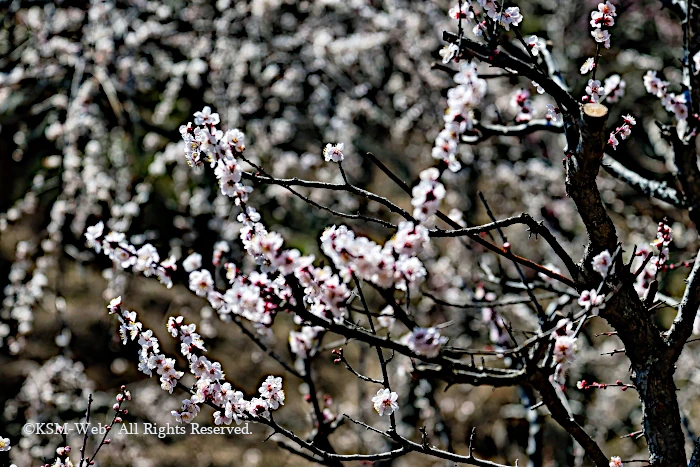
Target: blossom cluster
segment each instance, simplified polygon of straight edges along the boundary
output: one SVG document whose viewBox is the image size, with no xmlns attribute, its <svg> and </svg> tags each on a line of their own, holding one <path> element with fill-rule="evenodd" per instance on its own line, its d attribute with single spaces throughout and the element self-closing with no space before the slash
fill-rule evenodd
<svg viewBox="0 0 700 467">
<path fill-rule="evenodd" d="M 652 283 L 669 259 L 669 246 L 673 238 L 673 232 L 671 226 L 662 221 L 658 223 L 656 239 L 647 246 L 638 247 L 636 255 L 637 256 L 636 267 L 640 269 L 643 264 L 645 264 L 643 271 L 636 271 L 635 289 L 641 298 L 645 298 Z M 651 256 L 650 260 L 646 261 L 649 256 Z M 656 250 L 656 255 L 653 250 Z"/>
<path fill-rule="evenodd" d="M 656 71 L 648 70 L 642 79 L 647 92 L 659 98 L 662 104 L 667 111 L 673 113 L 678 121 L 682 121 L 688 118 L 687 96 L 683 93 L 677 95 L 668 91 L 668 87 L 670 83 L 659 78 Z"/>
<path fill-rule="evenodd" d="M 512 107 L 518 112 L 515 118 L 516 122 L 529 122 L 532 118 L 532 103 L 530 99 L 530 92 L 524 89 L 520 89 L 514 93 L 512 100 Z"/>
<path fill-rule="evenodd" d="M 269 418 L 271 411 L 284 404 L 285 397 L 281 378 L 269 376 L 259 389 L 259 396 L 246 400 L 242 392 L 233 389 L 230 383 L 225 380 L 225 375 L 219 362 L 209 360 L 200 353 L 206 351 L 202 338 L 197 332 L 195 324 L 185 324 L 183 316 L 169 317 L 166 327 L 171 336 L 178 339 L 180 343 L 180 353 L 189 361 L 189 373 L 194 376 L 196 382 L 191 391 L 191 397 L 182 401 L 182 408 L 171 412 L 178 423 L 190 423 L 200 411 L 201 404 L 209 403 L 222 408 L 213 415 L 216 424 L 230 424 L 234 421 L 238 424 L 243 420 L 260 417 Z M 121 296 L 112 300 L 108 307 L 110 314 L 116 314 L 120 323 L 120 332 L 124 345 L 129 340 L 139 342 L 139 370 L 150 377 L 154 371 L 160 376 L 161 388 L 170 393 L 178 386 L 184 387 L 180 381 L 185 373 L 176 369 L 176 360 L 160 353 L 160 343 L 151 330 L 144 330 L 142 323 L 137 320 L 136 312 L 122 309 Z"/>
<path fill-rule="evenodd" d="M 591 12 L 591 18 L 590 23 L 593 29 L 591 34 L 597 43 L 603 44 L 605 48 L 610 48 L 610 41 L 611 37 L 608 28 L 612 27 L 615 23 L 616 9 L 614 5 L 609 1 L 598 4 L 598 10 Z"/>
<path fill-rule="evenodd" d="M 345 282 L 349 282 L 354 273 L 360 278 L 384 288 L 390 288 L 394 287 L 400 290 L 405 290 L 421 282 L 426 275 L 426 271 L 421 261 L 415 256 L 428 241 L 428 231 L 423 225 L 416 225 L 411 222 L 401 222 L 396 234 L 382 247 L 366 237 L 359 237 L 350 229 L 345 226 L 333 226 L 326 229 L 321 236 L 321 246 L 323 251 L 333 262 L 340 271 L 340 275 Z"/>
<path fill-rule="evenodd" d="M 439 181 L 440 173 L 437 168 L 431 167 L 421 172 L 419 177 L 420 181 L 412 190 L 412 198 L 411 203 L 414 207 L 413 217 L 421 222 L 425 222 L 438 211 L 440 204 L 446 193 L 444 185 Z"/>
<path fill-rule="evenodd" d="M 180 126 L 180 132 L 185 143 L 184 147 L 186 159 L 189 165 L 195 168 L 200 168 L 204 161 L 208 161 L 211 167 L 215 169 L 215 174 L 219 182 L 221 193 L 234 199 L 237 205 L 246 202 L 253 187 L 240 184 L 242 172 L 236 157 L 242 155 L 245 149 L 244 134 L 238 129 L 229 130 L 225 133 L 215 127 L 218 122 L 218 114 L 212 114 L 217 116 L 216 119 L 203 120 L 195 118 L 195 122 L 200 121 L 206 122 L 209 126 L 193 128 L 191 124 Z M 210 108 L 205 107 L 203 112 Z"/>
<path fill-rule="evenodd" d="M 631 133 L 632 128 L 636 123 L 636 119 L 632 116 L 628 114 L 623 117 L 624 122 L 621 126 L 616 128 L 610 135 L 608 140 L 608 144 L 612 146 L 615 150 L 619 144 L 618 136 L 623 140 L 627 139 Z"/>
<path fill-rule="evenodd" d="M 104 223 L 101 221 L 96 224 L 87 228 L 85 235 L 86 243 L 98 252 L 102 252 L 112 260 L 116 266 L 125 269 L 131 267 L 134 272 L 142 272 L 146 277 L 154 275 L 168 288 L 173 286 L 172 275 L 177 269 L 175 262 L 175 257 L 172 256 L 161 262 L 157 249 L 148 242 L 138 249 L 126 240 L 126 235 L 120 232 L 110 232 L 104 235 Z"/>
<path fill-rule="evenodd" d="M 553 355 L 557 365 L 551 379 L 562 387 L 565 383 L 565 373 L 570 363 L 575 359 L 577 348 L 577 338 L 575 335 L 574 323 L 568 319 L 562 319 L 557 325 L 552 337 L 554 341 Z"/>
<path fill-rule="evenodd" d="M 522 22 L 523 18 L 518 7 L 507 7 L 499 6 L 497 2 L 493 0 L 477 0 L 473 3 L 478 3 L 487 17 L 495 22 L 498 22 L 506 31 L 510 31 L 510 26 L 517 26 Z M 479 13 L 472 4 L 473 0 L 466 0 L 453 6 L 448 12 L 449 17 L 456 20 L 465 20 L 469 22 L 475 18 Z M 476 24 L 473 29 L 473 33 L 478 37 L 482 35 L 486 28 L 486 19 Z"/>
<path fill-rule="evenodd" d="M 268 327 L 272 324 L 276 312 L 284 305 L 294 306 L 295 301 L 285 279 L 286 275 L 293 275 L 304 289 L 305 295 L 303 304 L 314 315 L 328 319 L 341 319 L 346 313 L 345 303 L 351 295 L 346 283 L 350 278 L 346 276 L 343 280 L 328 267 L 321 268 L 313 266 L 314 256 L 303 256 L 297 249 L 283 249 L 283 237 L 275 232 L 269 232 L 261 222 L 260 214 L 251 206 L 247 205 L 247 193 L 252 192 L 252 187 L 237 187 L 231 195 L 242 209 L 236 220 L 242 224 L 239 236 L 246 252 L 262 268 L 262 273 L 253 272 L 247 276 L 241 273 L 233 263 L 226 263 L 227 275 L 231 287 L 223 292 L 215 290 L 211 273 L 206 270 L 194 270 L 190 272 L 190 289 L 199 295 L 207 298 L 212 306 L 223 317 L 231 313 L 241 316 L 257 324 Z M 224 168 L 230 175 L 240 170 L 236 157 L 242 155 L 243 146 L 233 146 L 223 139 L 215 145 L 203 146 L 206 157 L 212 165 L 217 164 L 217 176 L 220 180 L 225 176 Z M 303 331 L 296 336 L 290 335 L 291 346 L 303 354 L 309 350 L 313 332 Z M 342 161 L 343 143 L 335 146 L 329 144 L 324 150 L 324 154 L 329 160 Z M 220 135 L 222 131 L 213 124 L 200 130 L 189 125 L 184 126 L 183 136 L 206 130 L 210 134 Z M 406 264 L 406 275 L 414 275 L 410 262 Z M 237 131 L 235 140 L 243 141 L 244 135 Z M 186 148 L 188 161 L 194 158 Z M 215 254 L 215 261 L 220 261 L 222 254 Z M 237 183 L 231 179 L 233 186 Z"/>
<path fill-rule="evenodd" d="M 580 295 L 577 301 L 579 305 L 583 307 L 586 312 L 590 312 L 593 316 L 597 316 L 601 309 L 605 308 L 605 294 L 600 293 L 600 295 L 596 289 L 589 290 L 584 290 Z"/>
<path fill-rule="evenodd" d="M 599 80 L 589 79 L 586 89 L 586 96 L 584 96 L 584 102 L 589 102 L 596 103 L 606 101 L 612 103 L 618 102 L 619 100 L 624 94 L 626 86 L 626 82 L 617 74 L 614 74 L 606 78 L 602 84 Z"/>
<path fill-rule="evenodd" d="M 445 127 L 437 136 L 432 153 L 432 157 L 445 163 L 450 171 L 457 172 L 461 167 L 461 163 L 456 159 L 459 151 L 459 137 L 468 130 L 472 130 L 474 123 L 474 117 L 473 110 L 479 105 L 486 94 L 487 88 L 487 82 L 479 77 L 474 63 L 462 63 L 458 71 L 454 76 L 455 87 L 448 90 L 447 97 L 447 109 L 444 116 Z"/>
<path fill-rule="evenodd" d="M 403 342 L 413 351 L 417 354 L 432 358 L 437 356 L 442 346 L 446 343 L 448 339 L 440 334 L 439 330 L 435 327 L 427 328 L 417 327 L 412 330 L 412 332 L 403 338 Z"/>
</svg>

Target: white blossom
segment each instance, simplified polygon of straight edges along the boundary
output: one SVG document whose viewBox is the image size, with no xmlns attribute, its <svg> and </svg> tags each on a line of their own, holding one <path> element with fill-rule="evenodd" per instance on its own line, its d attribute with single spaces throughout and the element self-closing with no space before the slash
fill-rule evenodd
<svg viewBox="0 0 700 467">
<path fill-rule="evenodd" d="M 185 271 L 189 273 L 198 269 L 202 267 L 202 256 L 197 252 L 191 254 L 184 260 L 182 264 Z"/>
<path fill-rule="evenodd" d="M 417 354 L 432 358 L 438 355 L 441 347 L 447 342 L 447 337 L 441 336 L 438 329 L 433 327 L 427 328 L 415 327 L 413 331 L 404 338 L 406 345 Z"/>
<path fill-rule="evenodd" d="M 580 73 L 585 75 L 586 74 L 593 70 L 595 66 L 595 59 L 594 57 L 590 57 L 586 59 L 586 60 L 580 68 Z"/>
<path fill-rule="evenodd" d="M 379 390 L 372 400 L 374 408 L 380 416 L 384 416 L 384 414 L 390 415 L 396 411 L 399 407 L 397 401 L 399 395 L 395 392 L 390 391 L 390 389 L 385 388 Z"/>
<path fill-rule="evenodd" d="M 339 162 L 343 161 L 344 157 L 343 152 L 344 147 L 344 143 L 340 143 L 335 145 L 329 143 L 324 147 L 323 154 L 326 161 Z"/>
<path fill-rule="evenodd" d="M 593 269 L 597 272 L 604 277 L 608 274 L 609 269 L 612 264 L 612 257 L 608 250 L 604 250 L 593 258 L 592 263 Z"/>
<path fill-rule="evenodd" d="M 189 276 L 189 286 L 190 290 L 194 291 L 197 295 L 202 296 L 207 296 L 208 292 L 212 290 L 214 283 L 211 274 L 208 270 L 200 270 L 196 271 L 192 271 Z"/>
</svg>

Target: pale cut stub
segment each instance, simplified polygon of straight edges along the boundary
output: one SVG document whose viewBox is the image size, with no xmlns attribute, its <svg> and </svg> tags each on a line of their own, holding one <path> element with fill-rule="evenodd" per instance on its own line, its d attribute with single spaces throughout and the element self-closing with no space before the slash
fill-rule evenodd
<svg viewBox="0 0 700 467">
<path fill-rule="evenodd" d="M 583 106 L 583 110 L 586 115 L 590 117 L 597 118 L 601 118 L 606 117 L 608 113 L 608 109 L 605 105 L 598 103 L 588 103 Z"/>
</svg>

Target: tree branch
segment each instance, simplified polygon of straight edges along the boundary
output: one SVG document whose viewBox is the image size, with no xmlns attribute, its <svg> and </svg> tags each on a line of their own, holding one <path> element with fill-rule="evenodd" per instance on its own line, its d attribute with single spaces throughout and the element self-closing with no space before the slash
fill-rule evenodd
<svg viewBox="0 0 700 467">
<path fill-rule="evenodd" d="M 593 461 L 597 467 L 608 467 L 609 461 L 598 445 L 570 415 L 559 398 L 547 375 L 538 372 L 533 376 L 532 385 L 540 394 L 543 401 L 548 408 L 552 416 L 584 449 L 586 453 Z"/>
<path fill-rule="evenodd" d="M 687 280 L 687 284 L 681 301 L 677 315 L 671 328 L 667 331 L 668 343 L 672 351 L 672 361 L 675 361 L 680 354 L 687 340 L 692 333 L 694 321 L 700 306 L 700 261 L 696 261 Z"/>
<path fill-rule="evenodd" d="M 626 183 L 644 194 L 661 200 L 679 208 L 687 208 L 685 200 L 676 189 L 668 187 L 666 183 L 648 179 L 629 169 L 608 154 L 604 154 L 602 162 L 602 167 L 612 176 Z"/>
</svg>

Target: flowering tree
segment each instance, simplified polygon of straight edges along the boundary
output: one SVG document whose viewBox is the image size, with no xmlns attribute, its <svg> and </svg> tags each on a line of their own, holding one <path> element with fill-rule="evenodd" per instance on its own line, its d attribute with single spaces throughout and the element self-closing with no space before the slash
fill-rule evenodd
<svg viewBox="0 0 700 467">
<path fill-rule="evenodd" d="M 105 294 L 122 342 L 140 371 L 157 380 L 166 393 L 184 395 L 172 419 L 186 425 L 209 406 L 215 425 L 239 424 L 247 421 L 265 426 L 284 450 L 309 461 L 333 466 L 347 461 L 388 462 L 412 454 L 479 466 L 506 465 L 485 459 L 474 431 L 467 431 L 464 450 L 453 449 L 452 434 L 460 429 L 442 414 L 450 406 L 438 393 L 467 387 L 519 388 L 529 427 L 526 455 L 532 465 L 542 465 L 547 447 L 541 427 L 547 414 L 576 442 L 570 456 L 558 462 L 619 466 L 628 452 L 647 450 L 650 466 L 699 465 L 700 448 L 687 415 L 696 397 L 689 344 L 700 304 L 697 226 L 700 222 L 700 169 L 697 166 L 696 135 L 700 123 L 700 8 L 688 2 L 664 2 L 681 23 L 683 53 L 678 84 L 665 81 L 654 70 L 638 80 L 674 117 L 665 124 L 623 106 L 627 85 L 619 73 L 599 79 L 619 25 L 626 23 L 622 7 L 607 1 L 586 12 L 588 38 L 595 52 L 579 68 L 587 83 L 575 91 L 559 67 L 557 43 L 524 33 L 528 16 L 519 7 L 491 0 L 459 1 L 448 12 L 441 61 L 414 80 L 373 75 L 379 65 L 355 50 L 394 45 L 388 39 L 392 14 L 420 24 L 421 6 L 384 14 L 360 3 L 349 10 L 374 21 L 342 43 L 312 38 L 315 18 L 326 15 L 305 3 L 287 17 L 289 30 L 298 16 L 308 18 L 279 50 L 310 47 L 300 54 L 304 62 L 289 60 L 283 73 L 275 63 L 255 64 L 259 46 L 227 36 L 239 12 L 263 17 L 257 2 L 240 7 L 217 1 L 218 13 L 201 4 L 182 13 L 152 1 L 145 9 L 95 2 L 85 13 L 79 6 L 22 8 L 22 2 L 12 2 L 9 12 L 23 31 L 6 33 L 49 51 L 42 58 L 34 48 L 18 59 L 9 52 L 0 78 L 10 105 L 29 113 L 16 121 L 16 161 L 32 150 L 27 119 L 47 112 L 42 132 L 62 153 L 46 157 L 30 191 L 1 217 L 3 232 L 19 226 L 22 213 L 32 214 L 45 191 L 60 185 L 60 194 L 52 199 L 48 224 L 34 240 L 17 242 L 0 328 L 9 355 L 25 352 L 34 326 L 34 310 L 50 295 L 57 315 L 66 313 L 61 281 L 68 256 L 82 263 L 107 264 Z M 275 363 L 280 375 L 255 375 L 260 385 L 253 393 L 242 390 L 226 362 L 210 357 L 204 324 L 167 312 L 166 331 L 177 341 L 176 354 L 132 311 L 128 277 L 156 277 L 168 289 L 184 288 L 206 301 L 209 315 L 236 327 Z M 432 127 L 430 156 L 399 164 L 362 143 L 363 125 L 372 130 L 385 125 L 391 135 L 407 136 L 408 128 Z M 626 141 L 637 132 L 637 118 L 647 127 L 649 146 L 673 165 L 674 186 L 631 169 L 625 158 Z M 342 411 L 319 388 L 323 358 L 344 367 L 344 380 L 359 383 L 358 406 L 373 407 L 376 413 Z M 614 424 L 599 406 L 636 392 L 626 417 L 639 430 L 626 437 L 644 439 L 646 446 L 610 451 L 603 433 Z M 179 128 L 181 143 L 167 145 L 180 91 L 214 103 Z M 173 200 L 164 204 L 180 233 L 153 227 L 158 179 L 171 178 Z M 306 401 L 312 424 L 292 429 L 285 416 L 292 380 Z M 28 96 L 13 102 L 9 89 L 23 89 L 23 81 L 46 82 L 66 91 L 34 103 Z M 491 156 L 516 138 L 537 155 L 512 154 L 517 163 L 506 168 Z M 128 157 L 130 146 L 161 147 L 142 175 Z M 446 109 L 423 111 L 432 79 L 446 89 Z M 293 141 L 298 108 L 307 108 L 314 126 L 304 141 Z M 361 432 L 372 437 L 371 449 L 339 443 L 336 433 Z M 645 195 L 644 205 L 628 207 L 615 192 L 631 188 Z M 602 357 L 592 338 L 617 339 L 623 346 Z M 535 183 L 514 206 L 502 192 Z M 153 90 L 163 91 L 148 120 L 141 110 Z M 71 326 L 64 322 L 55 344 L 70 350 Z M 428 58 L 389 54 L 407 74 L 411 67 L 403 62 Z M 240 34 L 247 39 L 256 30 L 275 35 L 262 21 Z M 267 104 L 246 81 L 273 91 Z M 597 400 L 588 395 L 595 389 L 616 388 Z M 394 121 L 383 89 L 393 89 Z M 622 115 L 608 128 L 609 114 L 618 106 Z M 398 48 L 413 53 L 409 39 L 398 39 Z M 306 102 L 295 92 L 314 87 Z M 209 89 L 195 92 L 207 73 Z M 677 379 L 683 379 L 685 395 L 677 394 Z M 359 62 L 359 71 L 336 68 Z M 69 451 L 56 451 L 63 466 Z M 562 159 L 563 172 L 549 160 Z"/>
</svg>

